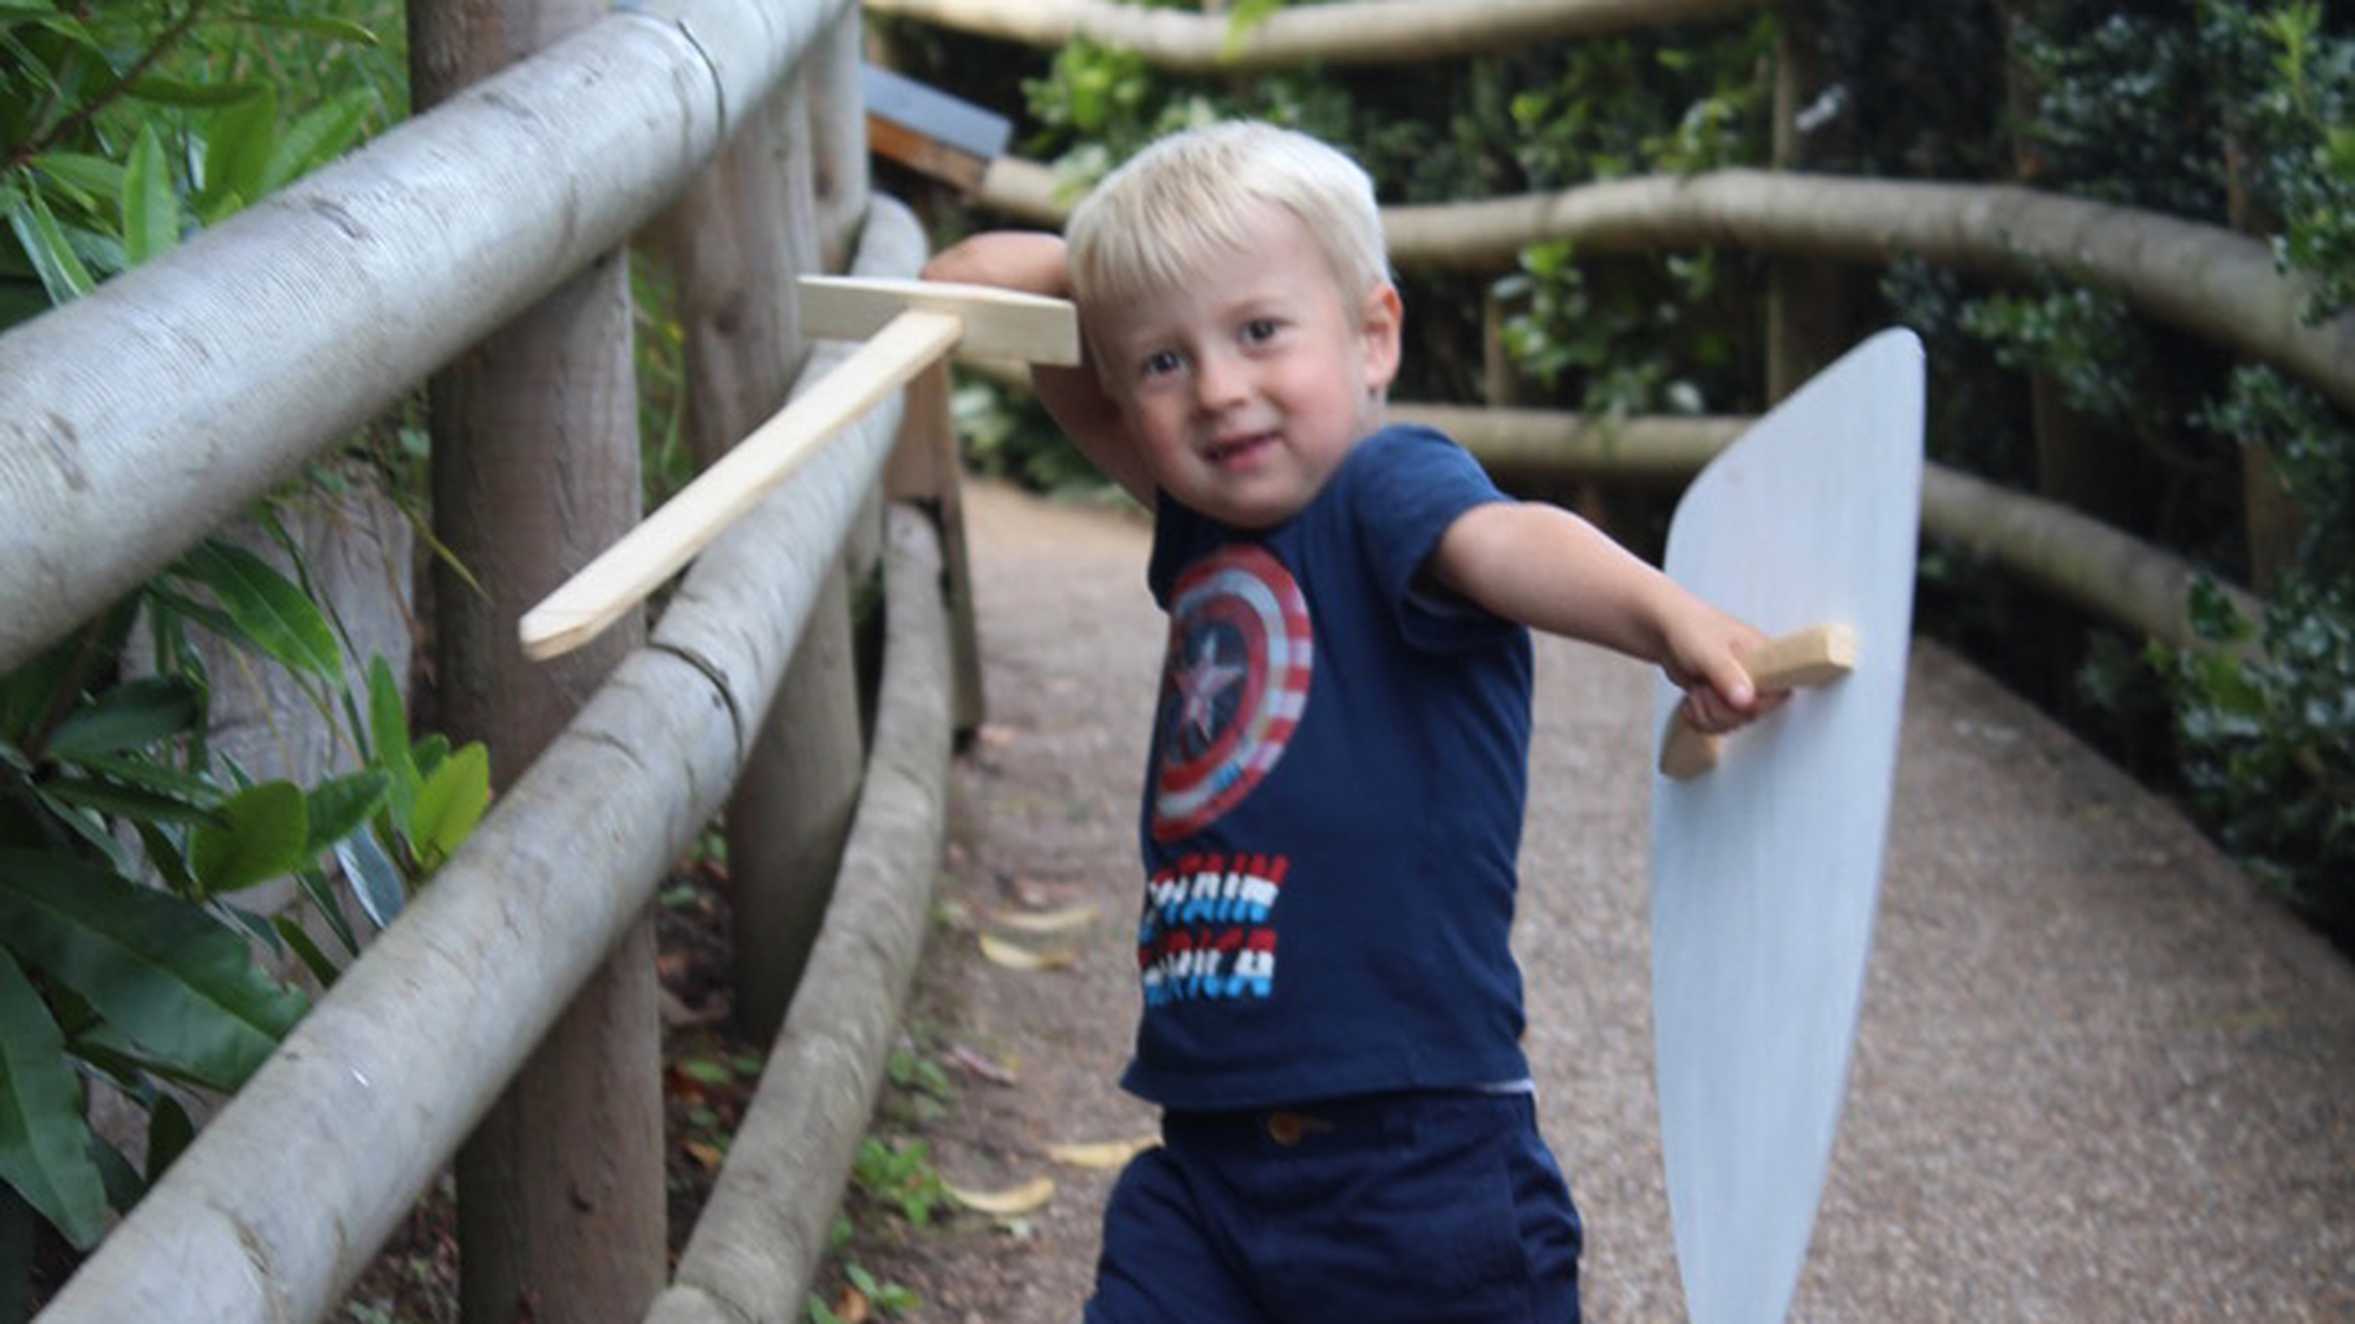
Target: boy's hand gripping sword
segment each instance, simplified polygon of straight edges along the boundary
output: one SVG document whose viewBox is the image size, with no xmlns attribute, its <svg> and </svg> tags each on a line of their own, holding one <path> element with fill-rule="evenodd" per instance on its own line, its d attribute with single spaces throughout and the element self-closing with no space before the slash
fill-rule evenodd
<svg viewBox="0 0 2355 1324">
<path fill-rule="evenodd" d="M 653 591 L 876 401 L 949 353 L 1063 365 L 1080 363 L 1076 310 L 1070 302 L 990 287 L 912 280 L 805 277 L 799 282 L 804 330 L 814 338 L 864 339 L 864 345 L 808 390 L 802 392 L 640 524 L 520 618 L 519 633 L 526 654 L 541 661 L 580 647 Z"/>
<path fill-rule="evenodd" d="M 1728 741 L 1722 752 L 1674 718 L 1682 696 L 1663 678 L 1655 705 L 1667 731 L 1652 802 L 1654 1019 L 1663 1151 L 1674 1236 L 1690 1317 L 1699 1324 L 1774 1324 L 1785 1317 L 1798 1281 L 1830 1158 L 1858 1016 L 1893 782 L 1907 653 L 1922 469 L 1923 353 L 1910 331 L 1880 333 L 1818 375 L 1721 453 L 1691 484 L 1672 520 L 1665 562 L 1669 576 L 1712 603 L 1772 633 L 1793 630 L 1749 659 L 1761 689 L 1820 684 Z"/>
</svg>

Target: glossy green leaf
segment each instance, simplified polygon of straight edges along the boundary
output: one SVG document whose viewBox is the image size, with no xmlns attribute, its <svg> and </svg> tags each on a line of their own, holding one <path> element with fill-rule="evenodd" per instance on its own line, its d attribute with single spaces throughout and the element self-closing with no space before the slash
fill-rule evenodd
<svg viewBox="0 0 2355 1324">
<path fill-rule="evenodd" d="M 191 842 L 191 865 L 199 882 L 212 894 L 223 894 L 260 884 L 292 872 L 310 860 L 307 802 L 299 787 L 287 781 L 273 781 L 249 788 L 226 802 L 221 811 L 228 821 L 228 827 L 199 827 Z"/>
<path fill-rule="evenodd" d="M 207 208 L 234 194 L 248 204 L 262 196 L 262 183 L 280 134 L 276 90 L 262 84 L 249 97 L 218 109 L 210 118 L 206 140 L 206 179 L 199 206 Z"/>
<path fill-rule="evenodd" d="M 310 792 L 307 801 L 309 837 L 306 847 L 306 860 L 326 851 L 362 827 L 387 802 L 391 775 L 380 769 L 371 769 L 324 782 Z"/>
<path fill-rule="evenodd" d="M 44 787 L 35 786 L 35 798 L 49 813 L 52 821 L 67 828 L 89 845 L 116 870 L 126 874 L 132 871 L 134 861 L 126 845 L 115 836 L 103 816 L 93 809 L 50 795 Z"/>
<path fill-rule="evenodd" d="M 63 304 L 89 292 L 94 286 L 93 279 L 37 188 L 28 182 L 26 187 L 8 189 L 4 196 L 12 230 L 32 262 L 53 304 Z"/>
<path fill-rule="evenodd" d="M 381 45 L 381 40 L 374 31 L 358 23 L 338 18 L 249 13 L 223 15 L 216 21 L 303 32 L 332 39 L 345 40 L 373 47 Z"/>
<path fill-rule="evenodd" d="M 364 88 L 340 94 L 296 119 L 276 141 L 259 182 L 262 195 L 275 190 L 288 182 L 336 159 L 357 139 L 376 100 L 374 92 Z"/>
<path fill-rule="evenodd" d="M 44 720 L 61 689 L 71 683 L 81 642 L 77 636 L 70 636 L 54 644 L 37 657 L 0 676 L 0 737 L 22 745 L 36 726 Z"/>
<path fill-rule="evenodd" d="M 198 108 L 229 106 L 255 98 L 268 90 L 266 85 L 254 82 L 210 83 L 200 84 L 148 74 L 136 80 L 126 90 L 135 99 L 179 107 Z"/>
<path fill-rule="evenodd" d="M 304 868 L 295 874 L 297 882 L 324 923 L 342 946 L 347 955 L 357 956 L 360 949 L 358 941 L 344 913 L 342 904 L 324 870 L 317 868 Z"/>
<path fill-rule="evenodd" d="M 125 181 L 125 167 L 103 157 L 81 153 L 49 152 L 32 157 L 32 165 L 53 182 L 74 190 L 90 200 L 112 205 L 121 198 Z"/>
<path fill-rule="evenodd" d="M 402 912 L 407 898 L 406 883 L 401 873 L 372 831 L 363 829 L 336 843 L 334 852 L 362 909 L 380 930 L 388 926 Z"/>
<path fill-rule="evenodd" d="M 75 766 L 113 781 L 207 808 L 217 807 L 227 796 L 217 784 L 163 763 L 137 756 L 85 755 L 73 759 Z"/>
<path fill-rule="evenodd" d="M 151 677 L 121 683 L 68 715 L 51 734 L 45 753 L 58 760 L 75 761 L 140 749 L 192 728 L 200 714 L 199 697 L 191 686 L 175 678 Z"/>
<path fill-rule="evenodd" d="M 412 758 L 421 777 L 430 777 L 448 757 L 451 751 L 450 739 L 444 733 L 431 733 L 417 740 L 412 748 Z"/>
<path fill-rule="evenodd" d="M 437 863 L 454 853 L 480 820 L 489 803 L 489 768 L 487 748 L 480 742 L 472 742 L 451 754 L 424 784 L 418 797 L 410 835 L 420 854 Z"/>
<path fill-rule="evenodd" d="M 141 126 L 139 138 L 132 151 L 120 193 L 122 226 L 128 265 L 136 266 L 174 249 L 179 241 L 181 214 L 171 172 L 152 122 Z"/>
<path fill-rule="evenodd" d="M 145 1181 L 151 1188 L 194 1139 L 193 1121 L 179 1102 L 169 1095 L 160 1093 L 149 1109 Z"/>
<path fill-rule="evenodd" d="M 282 957 L 285 953 L 284 945 L 268 918 L 259 912 L 242 907 L 223 899 L 215 899 L 206 905 L 212 913 L 241 929 L 262 945 L 272 957 Z"/>
<path fill-rule="evenodd" d="M 112 1208 L 128 1211 L 145 1194 L 146 1183 L 140 1174 L 116 1147 L 102 1136 L 93 1132 L 88 1149 L 88 1155 L 99 1172 L 105 1197 Z"/>
<path fill-rule="evenodd" d="M 143 1056 L 216 1089 L 233 1090 L 261 1063 L 308 1006 L 300 994 L 279 985 L 254 966 L 246 939 L 185 902 L 109 873 L 38 852 L 0 849 L 0 942 L 88 1001 Z"/>
<path fill-rule="evenodd" d="M 93 779 L 60 776 L 44 780 L 41 789 L 46 795 L 66 803 L 137 823 L 174 822 L 227 828 L 229 821 L 219 810 L 141 789 Z"/>
<path fill-rule="evenodd" d="M 371 657 L 368 678 L 370 731 L 375 763 L 390 775 L 389 798 L 395 820 L 404 833 L 409 829 L 422 780 L 413 759 L 404 700 L 389 664 L 381 654 Z"/>
<path fill-rule="evenodd" d="M 185 898 L 196 897 L 200 890 L 188 868 L 185 853 L 153 822 L 139 821 L 133 824 L 145 850 L 148 862 L 175 894 Z"/>
<path fill-rule="evenodd" d="M 0 1175 L 78 1248 L 93 1246 L 104 1230 L 106 1195 L 99 1171 L 88 1152 L 91 1137 L 82 1116 L 79 1084 L 65 1059 L 63 1038 L 42 1001 L 15 960 L 0 950 Z"/>
<path fill-rule="evenodd" d="M 294 951 L 323 989 L 332 987 L 340 973 L 309 934 L 293 916 L 281 913 L 272 920 L 273 926 L 288 948 Z"/>
<path fill-rule="evenodd" d="M 318 607 L 281 573 L 244 547 L 212 538 L 185 554 L 174 570 L 209 587 L 234 623 L 240 637 L 291 668 L 333 680 L 341 673 L 341 654 L 332 631 Z"/>
</svg>

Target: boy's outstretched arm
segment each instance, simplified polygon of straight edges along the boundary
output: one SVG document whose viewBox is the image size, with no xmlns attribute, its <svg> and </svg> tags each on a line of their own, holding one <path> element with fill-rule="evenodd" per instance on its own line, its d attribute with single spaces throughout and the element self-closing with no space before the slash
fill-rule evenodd
<svg viewBox="0 0 2355 1324">
<path fill-rule="evenodd" d="M 1660 665 L 1686 693 L 1692 723 L 1703 732 L 1720 733 L 1747 723 L 1781 703 L 1785 695 L 1757 695 L 1738 659 L 1764 640 L 1758 630 L 1702 601 L 1571 512 L 1539 502 L 1501 502 L 1475 507 L 1457 518 L 1443 535 L 1427 567 L 1439 583 L 1495 614 L 1547 632 L 1589 641 Z"/>
<path fill-rule="evenodd" d="M 1032 382 L 1039 399 L 1093 464 L 1150 510 L 1153 506 L 1155 486 L 1117 405 L 1104 391 L 1092 364 L 1084 362 L 1077 368 L 1031 365 Z M 1063 238 L 1045 232 L 995 231 L 975 235 L 936 254 L 921 271 L 925 279 L 998 286 L 1063 299 L 1072 298 Z"/>
</svg>

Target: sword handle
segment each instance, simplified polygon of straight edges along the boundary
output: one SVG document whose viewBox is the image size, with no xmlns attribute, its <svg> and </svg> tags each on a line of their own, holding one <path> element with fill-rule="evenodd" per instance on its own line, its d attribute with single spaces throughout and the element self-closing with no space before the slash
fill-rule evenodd
<svg viewBox="0 0 2355 1324">
<path fill-rule="evenodd" d="M 1772 639 L 1752 651 L 1742 662 L 1755 688 L 1763 693 L 1824 685 L 1850 673 L 1855 667 L 1857 644 L 1854 629 L 1844 623 L 1820 624 Z M 1662 741 L 1658 770 L 1673 780 L 1686 780 L 1712 769 L 1719 761 L 1721 737 L 1701 732 L 1688 721 L 1685 703 L 1680 702 L 1672 713 Z"/>
</svg>

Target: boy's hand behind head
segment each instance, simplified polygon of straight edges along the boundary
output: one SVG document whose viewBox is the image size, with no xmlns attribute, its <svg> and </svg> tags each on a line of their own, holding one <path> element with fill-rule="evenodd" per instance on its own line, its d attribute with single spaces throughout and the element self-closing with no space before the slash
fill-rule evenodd
<svg viewBox="0 0 2355 1324">
<path fill-rule="evenodd" d="M 1092 365 L 1085 362 L 1077 369 L 1037 365 L 1029 371 L 1036 394 L 1071 440 L 1100 472 L 1149 509 L 1154 501 L 1154 482 L 1118 408 L 1104 392 Z M 1071 298 L 1065 243 L 1060 236 L 1042 232 L 998 231 L 973 235 L 936 255 L 921 269 L 924 279 L 996 286 L 1050 297 Z M 1089 353 L 1083 334 L 1083 355 Z"/>
<path fill-rule="evenodd" d="M 993 231 L 972 236 L 933 256 L 922 269 L 923 279 L 1002 287 L 1050 297 L 1071 298 L 1071 291 L 1062 237 L 1045 232 Z"/>
</svg>

